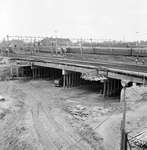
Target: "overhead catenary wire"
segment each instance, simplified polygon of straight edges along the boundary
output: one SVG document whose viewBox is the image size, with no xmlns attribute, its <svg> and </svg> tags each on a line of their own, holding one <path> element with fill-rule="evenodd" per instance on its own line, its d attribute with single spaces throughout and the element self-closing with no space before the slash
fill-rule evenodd
<svg viewBox="0 0 147 150">
<path fill-rule="evenodd" d="M 92 130 L 95 131 L 97 129 L 104 123 L 112 116 L 115 111 L 115 110 L 107 117 L 105 118 L 107 119 L 105 119 L 97 126 Z M 64 150 L 68 150 L 69 149 L 80 142 L 81 141 L 84 139 L 82 137 L 81 139 L 77 141 L 77 142 L 70 146 L 66 149 Z M 92 132 L 90 135 L 91 137 Z"/>
</svg>

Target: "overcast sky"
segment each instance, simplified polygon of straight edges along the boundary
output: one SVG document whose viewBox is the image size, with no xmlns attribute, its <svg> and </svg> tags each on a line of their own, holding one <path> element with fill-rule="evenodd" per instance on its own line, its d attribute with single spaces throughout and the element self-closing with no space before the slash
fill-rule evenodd
<svg viewBox="0 0 147 150">
<path fill-rule="evenodd" d="M 83 38 L 106 39 L 110 39 L 123 40 L 124 36 L 126 41 L 131 40 L 147 40 L 147 0 L 0 0 L 0 39 L 7 35 L 32 36 L 55 37 L 55 30 L 57 30 L 57 36 L 60 37 L 78 38 L 82 37 Z"/>
</svg>

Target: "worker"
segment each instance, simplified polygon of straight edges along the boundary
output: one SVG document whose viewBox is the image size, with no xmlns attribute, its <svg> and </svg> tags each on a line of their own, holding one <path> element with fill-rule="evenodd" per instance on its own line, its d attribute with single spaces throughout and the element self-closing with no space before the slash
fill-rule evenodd
<svg viewBox="0 0 147 150">
<path fill-rule="evenodd" d="M 138 56 L 135 61 L 136 65 L 138 62 Z"/>
<path fill-rule="evenodd" d="M 143 57 L 142 62 L 143 66 L 145 63 L 145 59 Z"/>
</svg>

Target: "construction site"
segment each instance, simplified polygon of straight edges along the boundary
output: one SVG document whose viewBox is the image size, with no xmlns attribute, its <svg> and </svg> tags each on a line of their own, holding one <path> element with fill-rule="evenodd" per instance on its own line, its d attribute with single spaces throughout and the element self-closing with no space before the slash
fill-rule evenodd
<svg viewBox="0 0 147 150">
<path fill-rule="evenodd" d="M 147 101 L 146 103 L 147 96 L 146 77 L 140 77 L 136 74 L 125 72 L 125 75 L 113 70 L 108 70 L 106 77 L 105 69 L 99 69 L 99 75 L 89 67 L 89 71 L 81 65 L 80 68 L 68 64 L 63 56 L 56 57 L 48 59 L 53 62 L 49 62 L 41 60 L 42 55 L 37 58 L 37 55 L 31 58 L 27 55 L 22 57 L 13 57 L 1 56 L 0 67 L 0 96 L 0 128 L 1 132 L 0 141 L 0 149 L 3 150 L 7 149 L 14 150 L 26 149 L 27 150 L 117 150 L 121 148 L 122 130 L 122 120 L 125 121 L 125 129 L 127 136 L 127 143 L 125 147 L 131 150 L 141 150 L 147 148 L 147 134 L 146 125 Z M 110 61 L 119 61 L 125 59 L 125 62 L 129 61 L 134 62 L 134 58 L 124 57 L 120 58 L 111 56 L 99 56 L 99 59 Z M 123 98 L 124 93 L 120 78 L 131 79 L 131 84 L 125 88 L 126 112 L 124 120 L 124 103 Z M 63 75 L 63 83 L 59 87 L 54 83 Z M 64 59 L 65 64 L 61 64 L 61 59 Z M 60 64 L 57 65 L 57 59 Z M 138 80 L 138 83 L 133 82 Z M 109 75 L 109 80 L 107 79 Z"/>
</svg>

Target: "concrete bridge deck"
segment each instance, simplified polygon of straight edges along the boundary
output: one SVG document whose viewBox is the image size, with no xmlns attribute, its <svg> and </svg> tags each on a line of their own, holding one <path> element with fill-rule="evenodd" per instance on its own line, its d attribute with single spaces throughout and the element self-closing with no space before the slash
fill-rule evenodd
<svg viewBox="0 0 147 150">
<path fill-rule="evenodd" d="M 63 88 L 67 88 L 84 84 L 88 81 L 86 80 L 91 80 L 91 76 L 94 81 L 98 81 L 98 84 L 103 83 L 103 96 L 111 96 L 120 95 L 120 92 L 122 88 L 121 83 L 122 80 L 127 80 L 130 82 L 145 84 L 147 83 L 147 67 L 138 65 L 122 63 L 118 63 L 112 62 L 112 63 L 104 61 L 96 61 L 82 60 L 78 60 L 60 57 L 53 57 L 49 56 L 45 57 L 35 56 L 25 56 L 21 55 L 21 57 L 15 56 L 10 59 L 17 60 L 18 68 L 17 72 L 18 76 L 30 76 L 34 79 L 46 77 L 61 77 L 62 75 L 63 81 Z M 86 75 L 86 79 L 85 80 L 84 75 Z"/>
<path fill-rule="evenodd" d="M 33 56 L 30 56 L 26 57 L 17 58 L 19 57 L 13 57 L 11 58 L 17 60 L 21 61 L 25 61 L 28 62 L 28 65 L 31 65 L 43 67 L 47 67 L 59 69 L 66 70 L 74 72 L 78 72 L 84 74 L 95 71 L 96 73 L 100 75 L 103 74 L 105 77 L 110 78 L 118 79 L 122 80 L 124 79 L 133 82 L 142 83 L 146 83 L 147 81 L 147 67 L 145 66 L 128 65 L 124 63 L 122 65 L 118 64 L 111 64 L 104 62 L 97 62 L 82 60 L 65 59 L 61 58 L 45 57 Z M 139 72 L 138 69 L 138 68 L 140 68 Z M 141 71 L 142 69 L 142 73 Z"/>
</svg>

